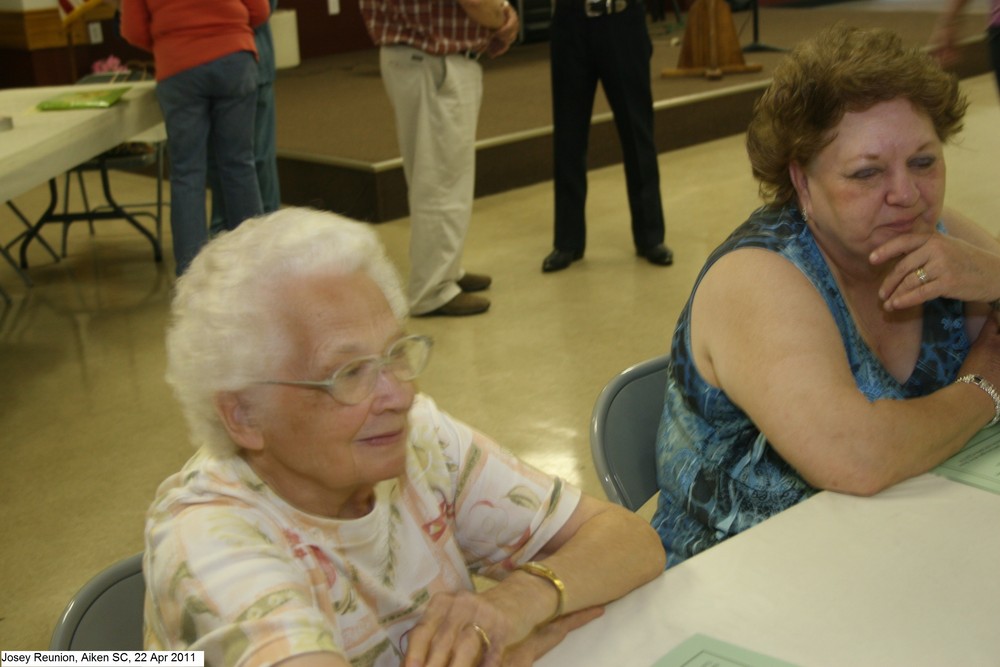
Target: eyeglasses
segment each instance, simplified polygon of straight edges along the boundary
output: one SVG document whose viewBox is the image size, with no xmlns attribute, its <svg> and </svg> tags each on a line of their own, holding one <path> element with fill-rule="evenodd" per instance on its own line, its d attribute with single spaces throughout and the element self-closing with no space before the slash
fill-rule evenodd
<svg viewBox="0 0 1000 667">
<path fill-rule="evenodd" d="M 434 342 L 429 336 L 411 335 L 402 338 L 393 343 L 381 356 L 374 355 L 357 358 L 338 368 L 326 381 L 288 381 L 274 380 L 262 381 L 258 384 L 297 386 L 323 390 L 335 400 L 345 405 L 357 405 L 371 395 L 384 368 L 388 369 L 398 380 L 408 382 L 417 378 L 427 365 Z"/>
</svg>

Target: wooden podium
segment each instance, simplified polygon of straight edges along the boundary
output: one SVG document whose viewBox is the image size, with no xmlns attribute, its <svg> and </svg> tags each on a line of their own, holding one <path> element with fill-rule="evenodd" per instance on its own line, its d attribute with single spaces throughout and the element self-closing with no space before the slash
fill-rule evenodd
<svg viewBox="0 0 1000 667">
<path fill-rule="evenodd" d="M 703 76 L 709 79 L 720 79 L 725 74 L 758 72 L 762 70 L 762 64 L 746 64 L 741 50 L 728 3 L 724 0 L 696 0 L 689 10 L 678 66 L 674 69 L 667 68 L 662 71 L 662 77 L 674 77 Z"/>
</svg>

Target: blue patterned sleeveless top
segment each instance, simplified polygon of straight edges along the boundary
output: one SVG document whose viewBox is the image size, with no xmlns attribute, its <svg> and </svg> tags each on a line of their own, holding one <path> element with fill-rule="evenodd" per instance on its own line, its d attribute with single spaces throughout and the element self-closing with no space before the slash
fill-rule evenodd
<svg viewBox="0 0 1000 667">
<path fill-rule="evenodd" d="M 669 567 L 803 500 L 816 492 L 776 453 L 751 420 L 723 392 L 706 383 L 695 367 L 690 342 L 690 309 L 695 290 L 709 268 L 722 256 L 738 248 L 763 248 L 780 254 L 801 270 L 822 295 L 837 323 L 858 388 L 871 401 L 882 398 L 899 399 L 926 395 L 953 381 L 971 345 L 964 326 L 964 303 L 947 298 L 925 303 L 922 341 L 918 361 L 910 378 L 902 384 L 892 377 L 864 341 L 855 326 L 832 275 L 801 214 L 793 206 L 782 209 L 760 208 L 710 255 L 681 314 L 673 339 L 665 400 L 657 442 L 657 471 L 660 495 L 652 523 L 664 543 Z M 946 232 L 939 222 L 938 231 Z"/>
</svg>

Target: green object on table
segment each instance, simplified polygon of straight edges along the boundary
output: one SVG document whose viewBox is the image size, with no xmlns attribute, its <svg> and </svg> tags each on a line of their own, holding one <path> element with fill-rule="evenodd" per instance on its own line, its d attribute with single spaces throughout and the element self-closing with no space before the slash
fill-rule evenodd
<svg viewBox="0 0 1000 667">
<path fill-rule="evenodd" d="M 53 110 L 61 110 L 106 108 L 115 104 L 131 88 L 127 86 L 117 88 L 81 90 L 64 93 L 42 101 L 38 103 L 37 108 L 44 111 Z"/>
</svg>

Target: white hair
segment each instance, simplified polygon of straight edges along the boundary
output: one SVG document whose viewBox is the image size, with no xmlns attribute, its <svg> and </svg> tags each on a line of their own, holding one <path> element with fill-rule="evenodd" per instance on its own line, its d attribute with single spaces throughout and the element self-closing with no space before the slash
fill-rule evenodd
<svg viewBox="0 0 1000 667">
<path fill-rule="evenodd" d="M 347 275 L 360 271 L 370 277 L 383 292 L 394 315 L 401 321 L 407 316 L 407 306 L 397 273 L 373 230 L 369 226 L 329 212 L 303 208 L 286 208 L 268 215 L 249 219 L 234 230 L 223 234 L 206 244 L 177 283 L 172 306 L 172 320 L 166 335 L 167 368 L 166 377 L 182 407 L 194 447 L 205 447 L 217 455 L 228 455 L 237 451 L 215 410 L 214 399 L 219 392 L 242 390 L 270 373 L 288 351 L 282 328 L 274 315 L 275 288 L 306 277 Z"/>
</svg>

